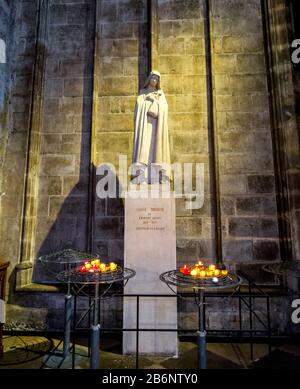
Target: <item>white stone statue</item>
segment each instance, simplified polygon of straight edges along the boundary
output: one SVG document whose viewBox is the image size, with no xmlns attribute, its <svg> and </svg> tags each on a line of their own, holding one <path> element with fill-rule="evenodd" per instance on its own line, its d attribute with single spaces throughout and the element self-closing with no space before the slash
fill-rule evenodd
<svg viewBox="0 0 300 389">
<path fill-rule="evenodd" d="M 145 183 L 164 182 L 171 179 L 170 156 L 168 125 L 168 105 L 164 93 L 160 87 L 160 83 L 161 77 L 159 71 L 152 71 L 149 76 L 144 86 L 140 91 L 136 102 L 134 114 L 134 140 L 132 174 L 134 178 L 132 182 L 138 184 Z"/>
</svg>

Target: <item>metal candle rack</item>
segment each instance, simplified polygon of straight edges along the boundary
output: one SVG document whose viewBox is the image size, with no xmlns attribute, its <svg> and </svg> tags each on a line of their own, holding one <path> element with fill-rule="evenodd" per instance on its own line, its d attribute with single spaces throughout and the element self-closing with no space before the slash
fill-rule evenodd
<svg viewBox="0 0 300 389">
<path fill-rule="evenodd" d="M 231 288 L 236 288 L 241 284 L 242 280 L 240 277 L 234 274 L 228 274 L 227 276 L 211 277 L 205 277 L 201 278 L 183 274 L 178 270 L 172 270 L 161 274 L 159 279 L 163 282 L 171 289 L 173 293 L 177 294 L 177 293 L 172 286 L 184 288 L 193 288 L 195 295 L 195 301 L 198 307 L 198 331 L 197 335 L 198 341 L 198 369 L 206 369 L 206 335 L 204 317 L 204 297 L 205 291 L 219 290 Z"/>
<path fill-rule="evenodd" d="M 100 329 L 101 331 L 100 321 L 99 300 L 105 296 L 112 285 L 119 282 L 123 282 L 127 283 L 130 278 L 134 277 L 136 273 L 134 270 L 127 268 L 122 269 L 118 265 L 116 271 L 98 272 L 89 272 L 81 273 L 79 268 L 63 271 L 58 275 L 58 279 L 63 282 L 71 283 L 78 286 L 78 293 L 82 292 L 83 288 L 90 285 L 93 285 L 95 289 L 94 294 L 94 300 L 92 304 L 94 308 L 93 315 L 93 323 L 91 327 L 91 356 L 90 365 L 91 369 L 98 369 L 100 358 L 99 352 L 100 338 Z M 100 285 L 106 286 L 100 295 Z"/>
<path fill-rule="evenodd" d="M 47 273 L 51 274 L 57 280 L 60 273 L 65 271 L 70 272 L 77 266 L 85 261 L 91 260 L 98 257 L 98 255 L 84 252 L 78 250 L 70 249 L 67 249 L 39 257 L 38 260 L 42 263 L 45 268 Z M 72 314 L 72 304 L 71 283 L 70 279 L 66 279 L 63 283 L 67 283 L 67 292 L 65 296 L 65 305 L 64 328 L 63 355 L 63 357 L 67 357 L 69 353 L 70 347 L 71 320 Z"/>
</svg>

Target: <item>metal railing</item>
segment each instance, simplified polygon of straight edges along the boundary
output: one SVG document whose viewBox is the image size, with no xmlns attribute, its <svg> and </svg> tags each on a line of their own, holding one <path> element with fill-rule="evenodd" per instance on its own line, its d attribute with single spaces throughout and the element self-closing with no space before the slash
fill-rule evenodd
<svg viewBox="0 0 300 389">
<path fill-rule="evenodd" d="M 272 349 L 272 341 L 280 338 L 272 333 L 271 322 L 271 299 L 275 298 L 288 296 L 288 294 L 281 291 L 272 294 L 271 296 L 255 283 L 255 281 L 245 274 L 240 272 L 240 274 L 247 283 L 240 286 L 232 293 L 217 292 L 209 293 L 205 293 L 204 299 L 204 318 L 207 314 L 206 306 L 209 299 L 238 299 L 238 329 L 213 329 L 205 328 L 209 341 L 224 341 L 224 339 L 250 343 L 250 357 L 253 362 L 254 356 L 254 344 L 265 342 L 269 347 L 269 353 Z M 140 326 L 140 317 L 141 299 L 154 298 L 171 298 L 182 299 L 195 298 L 195 293 L 161 294 L 130 294 L 114 292 L 106 298 L 131 298 L 136 300 L 136 323 L 135 328 L 101 327 L 101 333 L 108 333 L 112 334 L 128 332 L 136 332 L 135 367 L 139 369 L 140 345 L 140 339 L 141 333 L 152 332 L 176 332 L 181 335 L 188 334 L 190 338 L 197 335 L 198 328 L 179 329 L 169 328 L 144 328 Z M 91 313 L 94 308 L 95 300 L 89 299 L 89 307 L 80 318 L 77 322 L 76 315 L 77 299 L 81 296 L 75 296 L 74 303 L 73 344 L 72 350 L 73 354 L 73 368 L 75 363 L 76 334 L 86 334 L 91 322 Z M 254 299 L 258 299 L 265 302 L 263 312 L 258 313 L 255 309 Z M 88 328 L 80 328 L 79 326 L 87 316 L 88 318 Z M 244 315 L 248 315 L 249 328 L 245 328 Z M 100 316 L 100 309 L 101 299 L 96 303 L 99 304 L 98 311 Z M 260 328 L 256 328 L 256 322 L 260 324 Z M 89 354 L 90 356 L 90 344 L 88 344 Z"/>
<path fill-rule="evenodd" d="M 273 299 L 290 297 L 289 293 L 282 290 L 276 290 L 269 294 L 263 288 L 256 285 L 255 281 L 246 274 L 239 272 L 245 282 L 235 290 L 230 293 L 219 292 L 205 293 L 204 298 L 204 318 L 208 314 L 206 306 L 208 305 L 209 300 L 233 299 L 237 300 L 237 315 L 238 320 L 236 324 L 237 328 L 233 329 L 227 329 L 223 328 L 217 329 L 206 328 L 208 342 L 224 342 L 236 343 L 234 342 L 246 343 L 250 345 L 250 357 L 253 362 L 254 356 L 254 346 L 258 343 L 263 343 L 268 344 L 270 353 L 272 349 L 272 346 L 284 340 L 286 342 L 289 338 L 278 335 L 272 329 L 271 304 Z M 105 326 L 101 327 L 101 334 L 122 334 L 125 332 L 135 332 L 136 336 L 135 359 L 135 367 L 139 369 L 140 349 L 140 338 L 142 333 L 153 332 L 175 332 L 182 337 L 196 339 L 198 328 L 145 328 L 141 327 L 141 318 L 140 316 L 142 300 L 149 298 L 161 298 L 192 299 L 196 298 L 194 293 L 160 294 L 127 294 L 112 290 L 107 298 L 131 298 L 136 300 L 136 325 L 132 328 Z M 72 342 L 70 349 L 72 356 L 72 365 L 75 369 L 76 342 L 79 336 L 83 337 L 88 336 L 88 356 L 90 356 L 90 329 L 92 322 L 92 314 L 95 307 L 96 300 L 90 295 L 88 297 L 88 307 L 77 321 L 78 309 L 78 299 L 87 295 L 78 295 L 74 294 L 73 305 L 72 332 L 71 330 Z M 57 337 L 58 338 L 62 335 L 62 331 L 5 331 L 5 334 L 12 335 L 33 335 Z M 63 341 L 62 339 L 51 351 L 52 356 L 58 350 Z M 257 298 L 260 302 L 260 312 L 256 311 L 255 304 Z M 97 310 L 100 313 L 101 298 L 97 300 L 98 305 Z M 47 357 L 41 367 L 42 369 L 47 364 Z M 62 366 L 64 359 L 62 359 L 57 368 Z M 84 322 L 86 320 L 86 326 L 80 327 Z M 195 314 L 197 314 L 197 307 L 195 303 Z M 255 326 L 259 323 L 259 329 Z"/>
</svg>

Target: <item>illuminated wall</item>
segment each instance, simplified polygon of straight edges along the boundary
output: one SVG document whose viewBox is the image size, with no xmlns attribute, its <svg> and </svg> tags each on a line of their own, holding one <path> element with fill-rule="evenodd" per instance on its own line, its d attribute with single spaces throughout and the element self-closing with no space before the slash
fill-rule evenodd
<svg viewBox="0 0 300 389">
<path fill-rule="evenodd" d="M 104 162 L 113 163 L 118 169 L 118 154 L 128 155 L 128 164 L 131 160 L 133 133 L 133 112 L 136 95 L 148 72 L 147 19 L 146 1 L 120 0 L 84 0 L 76 2 L 49 0 L 46 9 L 37 9 L 37 1 L 17 2 L 14 29 L 14 61 L 11 73 L 15 79 L 11 91 L 13 97 L 10 111 L 11 125 L 14 130 L 9 137 L 10 151 L 5 157 L 3 190 L 7 196 L 1 202 L 1 237 L 0 256 L 12 262 L 11 272 L 18 263 L 20 272 L 27 268 L 29 273 L 18 281 L 20 286 L 31 281 L 31 266 L 37 255 L 67 247 L 87 249 L 91 238 L 88 226 L 89 204 L 89 186 L 92 168 Z M 267 83 L 269 70 L 265 58 L 262 11 L 259 0 L 236 1 L 212 0 L 212 16 L 211 20 L 215 126 L 217 130 L 224 259 L 257 268 L 256 275 L 260 277 L 261 263 L 280 258 L 275 193 L 274 154 Z M 212 257 L 214 247 L 213 216 L 209 171 L 204 40 L 203 2 L 192 0 L 158 0 L 158 69 L 162 75 L 162 84 L 169 106 L 169 122 L 172 162 L 199 162 L 205 164 L 205 199 L 203 209 L 186 210 L 185 199 L 177 199 L 177 250 L 179 263 L 193 261 L 198 257 Z M 123 261 L 123 200 L 115 200 L 95 201 L 95 227 L 93 241 L 94 249 L 103 256 Z M 35 14 L 40 16 L 40 28 L 37 35 Z"/>
<path fill-rule="evenodd" d="M 24 191 L 24 177 L 26 166 L 30 113 L 30 106 L 33 78 L 33 70 L 35 47 L 35 31 L 36 25 L 35 12 L 36 8 L 33 2 L 14 3 L 3 0 L 0 3 L 0 38 L 4 38 L 6 45 L 6 64 L 0 64 L 0 115 L 1 119 L 0 130 L 1 144 L 0 159 L 1 163 L 0 180 L 1 189 L 0 234 L 0 246 L 1 256 L 12 262 L 9 272 L 11 273 L 18 262 L 20 245 L 22 207 Z"/>
<path fill-rule="evenodd" d="M 53 1 L 49 1 L 48 10 L 48 17 L 46 37 L 47 51 L 45 62 L 44 103 L 41 125 L 41 136 L 39 169 L 37 181 L 38 201 L 36 235 L 34 252 L 40 255 L 66 247 L 75 247 L 84 251 L 87 237 L 88 193 L 90 154 L 90 132 L 92 117 L 93 74 L 94 20 L 94 7 L 92 1 L 81 4 L 63 4 Z"/>
</svg>

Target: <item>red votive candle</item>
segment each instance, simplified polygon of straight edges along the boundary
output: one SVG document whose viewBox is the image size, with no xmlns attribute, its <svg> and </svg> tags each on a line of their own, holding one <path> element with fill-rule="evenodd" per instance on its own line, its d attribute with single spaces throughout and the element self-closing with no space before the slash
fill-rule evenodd
<svg viewBox="0 0 300 389">
<path fill-rule="evenodd" d="M 189 269 L 187 265 L 184 265 L 184 266 L 180 268 L 180 272 L 186 275 L 188 275 L 190 273 Z"/>
</svg>

